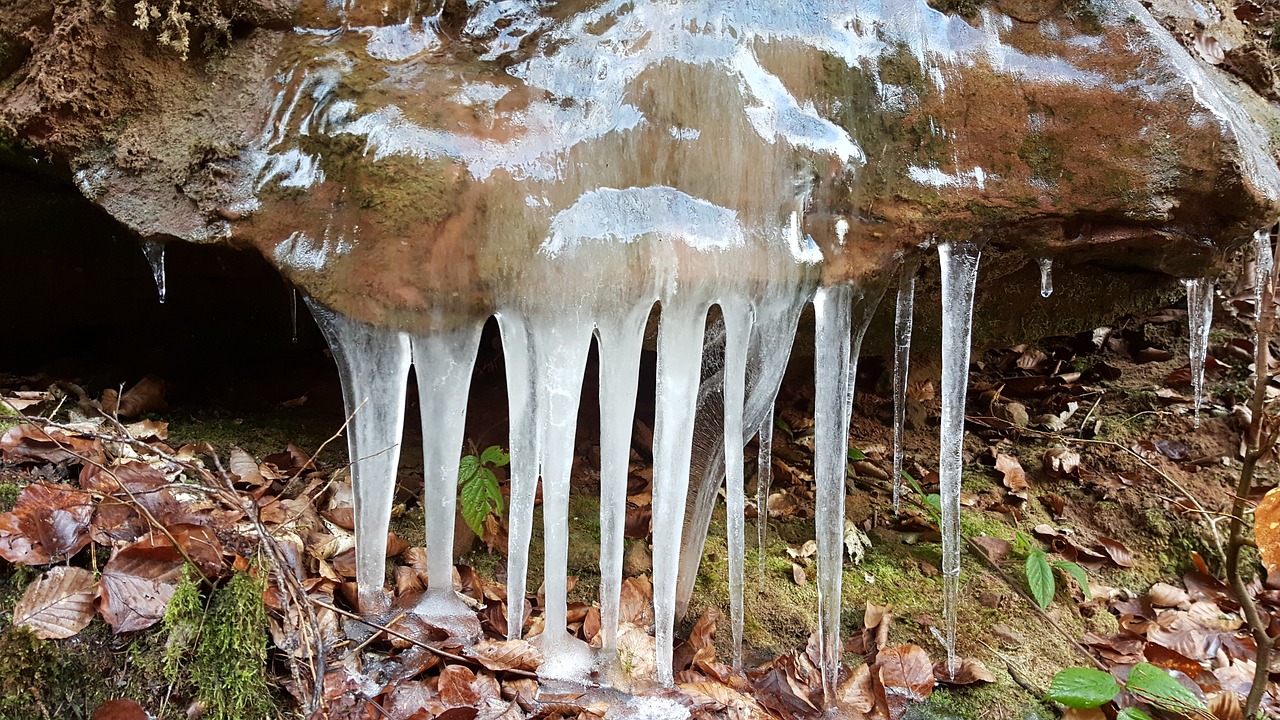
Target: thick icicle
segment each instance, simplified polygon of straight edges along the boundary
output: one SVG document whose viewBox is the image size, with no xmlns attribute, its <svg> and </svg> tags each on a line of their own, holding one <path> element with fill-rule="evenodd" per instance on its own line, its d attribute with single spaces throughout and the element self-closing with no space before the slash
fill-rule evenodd
<svg viewBox="0 0 1280 720">
<path fill-rule="evenodd" d="M 733 651 L 732 662 L 734 668 L 741 668 L 742 660 L 745 529 L 745 519 L 743 418 L 745 395 L 747 355 L 752 321 L 751 307 L 746 303 L 721 300 L 720 305 L 726 329 L 725 348 L 725 364 L 723 377 L 724 419 L 724 442 L 726 473 L 726 512 L 729 586 Z"/>
<path fill-rule="evenodd" d="M 459 468 L 468 397 L 481 327 L 478 323 L 458 330 L 418 335 L 411 339 L 412 355 L 418 384 L 423 435 L 424 487 L 422 502 L 424 508 L 428 573 L 427 592 L 415 610 L 455 636 L 477 638 L 481 630 L 473 612 L 453 592 L 453 547 Z"/>
<path fill-rule="evenodd" d="M 567 311 L 564 316 L 551 319 L 531 318 L 529 327 L 533 342 L 533 361 L 542 372 L 536 391 L 538 455 L 542 479 L 544 560 L 543 583 L 545 597 L 544 630 L 535 640 L 544 652 L 545 660 L 539 669 L 540 676 L 585 682 L 595 660 L 587 645 L 567 633 L 567 589 L 569 524 L 568 509 L 577 418 L 584 372 L 593 326 Z"/>
<path fill-rule="evenodd" d="M 771 406 L 764 420 L 760 423 L 757 435 L 758 450 L 757 461 L 757 521 L 759 582 L 763 587 L 765 568 L 765 549 L 767 537 L 768 517 L 768 505 L 772 476 L 772 438 L 774 414 Z"/>
<path fill-rule="evenodd" d="M 166 292 L 165 243 L 153 240 L 142 241 L 142 250 L 151 268 L 157 289 L 159 302 L 163 304 L 166 300 Z"/>
<path fill-rule="evenodd" d="M 394 493 L 404 418 L 405 399 L 411 356 L 409 339 L 403 333 L 371 326 L 333 312 L 307 298 L 307 302 L 329 344 L 339 371 L 346 410 L 351 419 L 347 435 L 353 487 L 356 553 L 356 573 L 360 611 L 366 615 L 380 612 L 389 606 L 389 595 L 384 592 L 386 542 Z"/>
<path fill-rule="evenodd" d="M 971 242 L 941 243 L 938 248 L 941 268 L 943 325 L 942 332 L 942 409 L 939 468 L 941 502 L 943 555 L 942 560 L 944 620 L 943 631 L 947 654 L 948 672 L 953 675 L 957 666 L 956 643 L 956 614 L 959 597 L 960 561 L 960 495 L 963 459 L 964 417 L 967 388 L 974 295 L 981 250 L 977 244 Z"/>
<path fill-rule="evenodd" d="M 1041 297 L 1046 298 L 1051 296 L 1053 292 L 1052 270 L 1053 260 L 1050 258 L 1040 258 L 1038 262 L 1039 263 L 1040 273 Z"/>
<path fill-rule="evenodd" d="M 663 304 L 658 339 L 656 414 L 653 447 L 653 477 L 652 506 L 654 518 L 677 519 L 684 517 L 692 449 L 693 429 L 707 304 L 675 298 Z M 657 679 L 666 686 L 673 683 L 673 646 L 676 603 L 676 586 L 683 528 L 678 524 L 654 534 L 653 571 Z"/>
<path fill-rule="evenodd" d="M 636 403 L 640 358 L 643 347 L 644 331 L 651 307 L 643 306 L 632 311 L 620 321 L 611 318 L 598 320 L 596 330 L 600 369 L 600 438 L 601 468 L 600 472 L 601 522 L 600 591 L 602 647 L 608 656 L 616 652 L 624 544 L 627 487 L 632 429 Z"/>
<path fill-rule="evenodd" d="M 508 594 L 508 639 L 521 638 L 524 620 L 524 598 L 527 586 L 528 552 L 532 531 L 538 472 L 535 384 L 537 380 L 536 369 L 531 360 L 531 339 L 523 319 L 516 314 L 500 312 L 497 317 L 501 334 L 508 391 L 509 422 L 510 480 L 511 485 L 508 512 L 509 535 L 507 580 Z"/>
<path fill-rule="evenodd" d="M 841 652 L 839 637 L 840 602 L 842 585 L 842 548 L 845 478 L 848 447 L 848 415 L 846 398 L 851 394 L 850 355 L 852 286 L 846 284 L 819 288 L 814 300 L 816 332 L 815 351 L 815 424 L 814 473 L 817 490 L 815 523 L 818 548 L 819 631 L 824 697 L 828 706 L 834 704 Z"/>
<path fill-rule="evenodd" d="M 1204 370 L 1213 312 L 1214 283 L 1210 278 L 1183 279 L 1187 294 L 1191 376 L 1194 395 L 1194 427 L 1199 428 L 1201 411 L 1204 394 Z"/>
<path fill-rule="evenodd" d="M 1263 290 L 1274 262 L 1274 258 L 1270 230 L 1264 229 L 1256 232 L 1254 236 L 1256 254 L 1255 259 L 1254 286 L 1254 297 L 1255 319 L 1261 319 Z"/>
<path fill-rule="evenodd" d="M 912 332 L 916 271 L 919 265 L 918 259 L 909 259 L 904 264 L 900 274 L 897 295 L 895 317 L 895 346 L 893 388 L 894 396 L 893 436 L 894 442 L 893 453 L 893 508 L 895 513 L 899 511 L 903 479 L 903 440 Z"/>
</svg>

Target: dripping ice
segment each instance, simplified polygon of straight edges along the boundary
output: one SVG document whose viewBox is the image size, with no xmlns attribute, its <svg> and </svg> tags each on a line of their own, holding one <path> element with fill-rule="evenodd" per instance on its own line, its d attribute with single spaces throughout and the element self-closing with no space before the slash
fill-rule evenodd
<svg viewBox="0 0 1280 720">
<path fill-rule="evenodd" d="M 915 277 L 918 261 L 913 259 L 905 262 L 900 273 L 895 310 L 895 345 L 893 387 L 894 398 L 893 433 L 893 508 L 895 513 L 899 511 L 903 480 L 903 443 L 912 331 L 914 305 Z"/>
<path fill-rule="evenodd" d="M 152 240 L 142 241 L 142 250 L 150 266 L 157 290 L 158 300 L 162 305 L 166 300 L 166 289 L 165 246 L 163 242 Z"/>
<path fill-rule="evenodd" d="M 1040 271 L 1040 293 L 1043 298 L 1049 298 L 1053 293 L 1053 285 L 1052 272 L 1053 260 L 1050 258 L 1040 258 L 1038 262 Z"/>
<path fill-rule="evenodd" d="M 1199 428 L 1204 395 L 1204 369 L 1209 340 L 1209 332 L 1212 321 L 1213 307 L 1214 281 L 1209 278 L 1183 279 L 1187 296 L 1190 364 L 1194 401 L 1194 427 Z"/>
<path fill-rule="evenodd" d="M 941 503 L 943 602 L 943 632 L 949 674 L 953 676 L 957 666 L 956 639 L 960 573 L 960 498 L 963 458 L 964 418 L 972 327 L 973 302 L 981 250 L 974 242 L 941 243 L 938 248 L 942 283 L 942 416 L 940 430 L 939 476 Z"/>
</svg>

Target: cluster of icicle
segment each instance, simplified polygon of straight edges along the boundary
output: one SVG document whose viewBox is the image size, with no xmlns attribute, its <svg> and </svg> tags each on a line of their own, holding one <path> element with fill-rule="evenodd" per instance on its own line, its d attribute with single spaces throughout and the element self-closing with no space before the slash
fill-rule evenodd
<svg viewBox="0 0 1280 720">
<path fill-rule="evenodd" d="M 677 600 L 677 574 L 697 571 L 679 567 L 682 545 L 702 547 L 707 529 L 696 520 L 681 534 L 693 450 L 700 384 L 718 381 L 723 407 L 721 439 L 725 474 L 697 495 L 715 497 L 721 480 L 725 481 L 734 662 L 742 662 L 745 525 L 744 445 L 758 437 L 758 527 L 762 560 L 769 491 L 772 409 L 801 308 L 811 300 L 816 320 L 814 461 L 821 659 L 826 700 L 832 703 L 839 672 L 846 461 L 856 367 L 862 336 L 878 303 L 879 293 L 842 283 L 767 302 L 722 297 L 697 303 L 670 302 L 663 307 L 659 332 L 652 514 L 663 530 L 654 534 L 654 603 L 658 679 L 671 684 L 674 622 L 688 595 Z M 545 624 L 538 642 L 550 650 L 543 676 L 582 681 L 616 653 L 628 462 L 644 330 L 652 305 L 642 305 L 620 316 L 560 323 L 499 312 L 511 412 L 511 483 L 508 592 L 514 599 L 525 595 L 536 486 L 540 477 L 543 491 Z M 410 366 L 417 368 L 423 426 L 429 591 L 416 610 L 462 635 L 477 630 L 468 620 L 474 614 L 453 595 L 452 574 L 456 486 L 467 396 L 481 326 L 417 335 L 365 325 L 313 303 L 311 307 L 328 339 L 338 363 L 351 422 L 348 437 L 355 491 L 358 584 L 363 612 L 385 608 L 384 556 Z M 942 286 L 942 412 L 939 466 L 943 555 L 944 619 L 941 635 L 954 670 L 960 570 L 960 497 L 965 403 L 975 287 L 981 250 L 974 242 L 939 243 Z M 594 336 L 599 348 L 601 420 L 601 589 L 602 651 L 594 652 L 566 632 L 567 512 L 578 404 L 588 348 Z M 917 258 L 903 265 L 896 304 L 894 449 L 895 507 L 899 500 L 903 450 L 902 435 Z M 1202 377 L 1203 347 L 1211 312 L 1212 283 L 1206 280 L 1187 281 L 1195 377 Z M 713 331 L 723 346 L 714 374 L 705 373 L 703 347 L 712 345 L 705 324 L 710 305 L 720 306 L 722 320 Z M 520 637 L 524 623 L 520 602 L 509 605 L 508 637 Z"/>
<path fill-rule="evenodd" d="M 719 381 L 724 475 L 697 497 L 714 497 L 722 479 L 726 483 L 731 609 L 735 662 L 741 662 L 745 528 L 744 445 L 759 435 L 758 501 L 762 517 L 767 510 L 772 410 L 801 309 L 811 300 L 816 322 L 815 478 L 820 630 L 824 685 L 831 700 L 839 673 L 845 482 L 853 386 L 861 338 L 879 301 L 879 293 L 847 283 L 762 298 L 710 297 L 698 302 L 664 301 L 659 328 L 652 512 L 663 531 L 654 534 L 653 571 L 658 680 L 672 683 L 672 639 L 677 610 L 677 584 L 682 546 L 705 541 L 705 524 L 681 534 L 692 461 L 701 384 Z M 511 484 L 508 593 L 517 599 L 525 594 L 535 492 L 540 477 L 543 501 L 545 624 L 538 642 L 552 651 L 541 671 L 548 677 L 583 679 L 616 651 L 628 461 L 644 329 L 653 304 L 641 305 L 626 313 L 585 319 L 571 312 L 568 322 L 499 311 L 511 412 Z M 337 359 L 351 420 L 348 437 L 355 491 L 358 581 L 362 611 L 375 612 L 386 605 L 383 564 L 409 370 L 416 366 L 423 424 L 428 591 L 417 611 L 465 635 L 472 613 L 452 594 L 452 546 L 458 469 L 468 391 L 480 330 L 479 324 L 444 332 L 414 334 L 365 325 L 313 303 L 312 307 Z M 602 650 L 599 656 L 566 632 L 567 510 L 577 411 L 587 352 L 594 335 L 599 350 L 601 419 L 601 588 Z M 945 298 L 942 457 L 946 639 L 954 647 L 956 598 L 959 579 L 959 485 L 972 304 L 980 249 L 973 243 L 939 244 Z M 904 271 L 898 306 L 900 326 L 910 322 L 915 261 Z M 703 350 L 713 335 L 722 345 L 715 374 L 705 372 Z M 910 328 L 900 328 L 898 388 L 904 387 Z M 520 637 L 524 623 L 519 602 L 509 606 L 509 637 Z M 709 333 L 705 321 L 710 305 L 718 305 L 722 321 Z"/>
</svg>

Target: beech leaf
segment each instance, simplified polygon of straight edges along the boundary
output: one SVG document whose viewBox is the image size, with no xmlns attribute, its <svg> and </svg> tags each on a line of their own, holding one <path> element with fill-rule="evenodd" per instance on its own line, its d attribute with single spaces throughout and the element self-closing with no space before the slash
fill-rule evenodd
<svg viewBox="0 0 1280 720">
<path fill-rule="evenodd" d="M 1052 571 L 1045 552 L 1041 550 L 1034 550 L 1028 555 L 1025 565 L 1026 576 L 1031 593 L 1041 609 L 1046 609 L 1052 601 L 1056 586 Z"/>
<path fill-rule="evenodd" d="M 1165 670 L 1146 662 L 1134 666 L 1130 671 L 1126 685 L 1127 690 L 1145 701 L 1162 709 L 1178 713 L 1190 714 L 1196 711 L 1204 711 L 1208 709 L 1202 701 L 1176 680 Z"/>
<path fill-rule="evenodd" d="M 81 568 L 61 566 L 52 568 L 28 587 L 14 608 L 13 625 L 28 627 L 35 636 L 41 639 L 61 639 L 73 636 L 89 624 L 94 614 L 93 600 L 96 594 L 96 581 L 92 573 Z"/>
<path fill-rule="evenodd" d="M 1264 565 L 1270 574 L 1274 575 L 1280 572 L 1280 488 L 1274 488 L 1266 493 L 1254 512 L 1254 527 L 1255 539 Z"/>
<path fill-rule="evenodd" d="M 1099 707 L 1113 699 L 1119 692 L 1120 688 L 1114 677 L 1107 673 L 1091 668 L 1067 668 L 1056 674 L 1051 682 L 1048 698 L 1071 708 L 1084 709 Z"/>
</svg>

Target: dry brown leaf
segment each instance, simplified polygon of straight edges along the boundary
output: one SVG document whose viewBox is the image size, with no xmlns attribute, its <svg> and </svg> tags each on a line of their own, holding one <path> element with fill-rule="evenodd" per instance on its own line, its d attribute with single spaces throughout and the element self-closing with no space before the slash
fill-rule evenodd
<svg viewBox="0 0 1280 720">
<path fill-rule="evenodd" d="M 1020 494 L 1025 500 L 1025 492 L 1029 486 L 1024 469 L 1015 457 L 1002 453 L 998 453 L 995 462 L 995 469 L 1003 474 L 1003 485 L 1013 493 Z"/>
<path fill-rule="evenodd" d="M 1217 720 L 1244 720 L 1243 707 L 1239 697 L 1236 693 L 1228 691 L 1221 691 L 1208 697 L 1207 702 L 1208 712 Z"/>
<path fill-rule="evenodd" d="M 487 668 L 494 671 L 520 670 L 525 671 L 536 671 L 543 661 L 543 655 L 538 648 L 524 639 L 500 641 L 485 641 L 477 643 L 471 647 L 469 654 L 478 660 Z"/>
<path fill-rule="evenodd" d="M 94 508 L 92 496 L 68 485 L 41 483 L 27 485 L 19 495 L 12 512 L 0 515 L 0 557 L 18 564 L 45 564 L 51 561 L 72 556 L 90 542 L 90 525 Z"/>
<path fill-rule="evenodd" d="M 68 638 L 76 634 L 90 623 L 94 614 L 93 602 L 96 594 L 96 582 L 92 572 L 76 567 L 59 566 L 50 569 L 28 587 L 13 609 L 13 625 L 28 627 L 36 637 L 47 640 Z"/>
<path fill-rule="evenodd" d="M 101 441 L 60 430 L 46 431 L 33 425 L 23 424 L 10 428 L 0 436 L 0 458 L 15 463 L 48 463 L 81 462 L 81 458 L 86 458 L 99 463 L 105 458 Z"/>
<path fill-rule="evenodd" d="M 808 578 L 804 568 L 800 565 L 794 562 L 791 564 L 792 576 L 793 581 L 798 585 L 803 586 L 808 583 Z"/>
<path fill-rule="evenodd" d="M 1156 666 L 1169 670 L 1176 670 L 1186 674 L 1191 677 L 1198 677 L 1203 668 L 1199 662 L 1176 651 L 1154 642 L 1150 642 L 1145 647 L 1143 652 L 1147 661 Z"/>
<path fill-rule="evenodd" d="M 1156 583 L 1149 590 L 1147 596 L 1153 606 L 1160 607 L 1176 608 L 1190 603 L 1190 597 L 1185 590 L 1163 583 Z"/>
<path fill-rule="evenodd" d="M 1051 474 L 1058 477 L 1079 475 L 1081 457 L 1077 451 L 1062 447 L 1055 447 L 1046 451 L 1042 459 L 1042 464 L 1045 470 Z"/>
<path fill-rule="evenodd" d="M 1116 540 L 1106 537 L 1099 537 L 1097 542 L 1110 559 L 1118 566 L 1124 568 L 1130 568 L 1134 566 L 1133 553 L 1128 547 Z"/>
<path fill-rule="evenodd" d="M 847 708 L 864 715 L 869 714 L 874 710 L 876 699 L 874 684 L 870 666 L 864 663 L 859 665 L 852 670 L 848 678 L 837 690 L 837 696 L 840 707 Z"/>
<path fill-rule="evenodd" d="M 1063 711 L 1062 720 L 1107 720 L 1107 715 L 1099 708 L 1080 709 L 1072 708 L 1068 708 Z"/>
<path fill-rule="evenodd" d="M 438 690 L 441 700 L 450 707 L 471 706 L 476 704 L 481 698 L 472 686 L 476 678 L 474 673 L 468 668 L 462 665 L 447 665 L 442 670 L 438 680 Z"/>
<path fill-rule="evenodd" d="M 101 580 L 101 601 L 100 610 L 104 618 L 117 633 L 137 631 L 152 626 L 162 618 L 179 580 L 184 559 L 173 545 L 150 536 L 134 544 L 117 551 L 104 567 Z"/>
<path fill-rule="evenodd" d="M 909 644 L 883 648 L 876 656 L 876 669 L 891 720 L 900 720 L 910 706 L 928 698 L 935 684 L 932 662 L 926 652 L 919 646 Z"/>
<path fill-rule="evenodd" d="M 148 375 L 120 395 L 117 402 L 111 402 L 104 391 L 103 407 L 108 413 L 115 412 L 119 417 L 130 418 L 152 412 L 163 412 L 168 408 L 166 400 L 167 383 L 159 377 Z"/>
<path fill-rule="evenodd" d="M 998 565 L 1008 556 L 1011 551 L 1012 547 L 1011 543 L 1000 538 L 985 536 L 977 536 L 972 538 L 972 542 L 980 548 L 984 555 L 994 564 Z"/>
<path fill-rule="evenodd" d="M 1266 493 L 1254 512 L 1254 527 L 1255 539 L 1264 565 L 1271 575 L 1280 575 L 1280 488 L 1274 488 Z"/>
<path fill-rule="evenodd" d="M 93 713 L 92 720 L 149 720 L 150 716 L 136 701 L 129 699 L 115 699 L 107 702 L 99 706 Z"/>
</svg>

